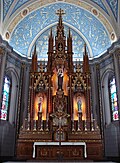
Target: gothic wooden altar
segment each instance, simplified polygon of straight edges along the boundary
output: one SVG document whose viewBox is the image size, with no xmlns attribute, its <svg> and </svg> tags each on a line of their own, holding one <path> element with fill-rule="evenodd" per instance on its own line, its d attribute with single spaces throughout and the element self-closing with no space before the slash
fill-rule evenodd
<svg viewBox="0 0 120 163">
<path fill-rule="evenodd" d="M 41 62 L 38 66 L 36 47 L 36 45 L 34 49 L 34 53 L 32 57 L 32 61 L 30 75 L 29 95 L 28 104 L 28 116 L 24 121 L 19 133 L 17 143 L 17 157 L 27 159 L 33 159 L 33 146 L 35 142 L 59 142 L 58 146 L 51 145 L 41 146 L 36 146 L 35 153 L 35 159 L 57 160 L 59 158 L 72 160 L 79 159 L 101 159 L 103 154 L 102 139 L 101 140 L 100 130 L 97 124 L 95 119 L 93 119 L 93 114 L 91 111 L 91 92 L 90 73 L 89 60 L 86 49 L 86 44 L 84 47 L 83 63 L 79 62 L 73 62 L 72 39 L 72 35 L 69 29 L 68 33 L 67 41 L 64 32 L 64 27 L 62 21 L 62 11 L 60 8 L 59 13 L 59 21 L 57 27 L 57 32 L 55 38 L 53 37 L 51 28 L 48 44 L 48 62 Z M 84 151 L 83 146 L 79 145 L 69 145 L 69 143 L 63 146 L 60 144 L 63 142 L 78 142 L 78 144 L 81 142 L 85 143 L 86 146 L 87 158 L 84 157 Z"/>
</svg>

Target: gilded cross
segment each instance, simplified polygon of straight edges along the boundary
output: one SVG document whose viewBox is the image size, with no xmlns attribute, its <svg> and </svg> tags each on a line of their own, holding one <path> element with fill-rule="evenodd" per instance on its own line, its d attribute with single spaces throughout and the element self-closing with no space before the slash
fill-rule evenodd
<svg viewBox="0 0 120 163">
<path fill-rule="evenodd" d="M 57 10 L 56 14 L 60 16 L 61 16 L 65 14 L 64 10 L 63 10 L 60 8 L 61 9 Z"/>
</svg>

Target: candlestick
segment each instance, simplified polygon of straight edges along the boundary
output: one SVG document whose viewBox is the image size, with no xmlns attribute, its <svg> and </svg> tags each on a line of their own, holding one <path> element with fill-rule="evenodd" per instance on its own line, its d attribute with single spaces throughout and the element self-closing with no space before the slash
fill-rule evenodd
<svg viewBox="0 0 120 163">
<path fill-rule="evenodd" d="M 30 113 L 28 113 L 28 122 L 30 122 Z"/>
<path fill-rule="evenodd" d="M 72 131 L 75 131 L 74 124 L 74 119 L 72 122 Z"/>
<path fill-rule="evenodd" d="M 30 130 L 30 122 L 28 122 L 27 125 L 27 130 Z"/>
<path fill-rule="evenodd" d="M 74 121 L 74 112 L 72 116 L 72 121 Z"/>
<path fill-rule="evenodd" d="M 34 120 L 34 122 L 33 126 L 34 124 L 33 129 L 35 132 L 36 128 L 36 120 Z"/>
<path fill-rule="evenodd" d="M 54 110 L 54 101 L 53 103 L 53 112 Z"/>
<path fill-rule="evenodd" d="M 46 131 L 49 131 L 48 125 L 48 121 L 46 121 Z"/>
<path fill-rule="evenodd" d="M 93 113 L 91 113 L 91 122 L 93 122 Z"/>
<path fill-rule="evenodd" d="M 84 130 L 87 131 L 87 127 L 86 120 L 85 118 Z"/>
<path fill-rule="evenodd" d="M 43 131 L 43 120 L 41 120 L 41 126 L 40 131 Z"/>
<path fill-rule="evenodd" d="M 47 113 L 46 126 L 46 131 L 49 131 L 48 126 L 49 117 L 49 113 Z"/>
<path fill-rule="evenodd" d="M 94 124 L 92 119 L 91 124 L 91 131 L 94 131 Z"/>
<path fill-rule="evenodd" d="M 77 131 L 80 131 L 80 114 L 78 112 L 78 127 Z"/>
<path fill-rule="evenodd" d="M 25 120 L 23 123 L 22 129 L 25 130 L 26 130 L 26 126 L 28 121 L 26 117 Z"/>
<path fill-rule="evenodd" d="M 49 118 L 49 113 L 47 113 L 47 119 L 46 119 L 48 122 Z"/>
<path fill-rule="evenodd" d="M 78 120 L 78 127 L 77 131 L 81 131 L 80 128 L 80 124 Z"/>
</svg>

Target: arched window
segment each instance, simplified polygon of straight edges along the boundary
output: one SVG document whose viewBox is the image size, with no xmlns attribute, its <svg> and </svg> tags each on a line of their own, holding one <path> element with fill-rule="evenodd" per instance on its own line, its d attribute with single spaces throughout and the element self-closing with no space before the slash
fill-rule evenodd
<svg viewBox="0 0 120 163">
<path fill-rule="evenodd" d="M 0 109 L 0 119 L 5 120 L 9 119 L 8 118 L 9 106 L 10 97 L 11 89 L 11 81 L 9 77 L 7 76 L 4 77 L 4 82 L 2 96 L 2 105 Z"/>
<path fill-rule="evenodd" d="M 119 120 L 118 109 L 117 95 L 116 90 L 115 77 L 112 77 L 109 81 L 110 96 L 111 111 L 112 118 L 112 122 L 113 121 Z"/>
</svg>

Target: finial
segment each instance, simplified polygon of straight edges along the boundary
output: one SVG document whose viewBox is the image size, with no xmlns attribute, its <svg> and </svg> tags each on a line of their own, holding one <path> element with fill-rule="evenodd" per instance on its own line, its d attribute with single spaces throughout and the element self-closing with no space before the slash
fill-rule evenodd
<svg viewBox="0 0 120 163">
<path fill-rule="evenodd" d="M 69 37 L 71 37 L 70 28 L 69 29 Z"/>
<path fill-rule="evenodd" d="M 51 27 L 50 36 L 51 38 L 52 36 L 52 29 Z"/>
<path fill-rule="evenodd" d="M 35 43 L 33 55 L 37 55 L 36 50 L 36 43 Z"/>
<path fill-rule="evenodd" d="M 44 59 L 44 66 L 45 64 L 45 57 Z"/>
<path fill-rule="evenodd" d="M 87 53 L 86 48 L 86 42 L 84 45 L 84 55 L 88 54 Z"/>
<path fill-rule="evenodd" d="M 59 11 L 58 9 L 56 13 L 59 17 L 59 26 L 62 26 L 62 15 L 64 15 L 65 14 L 64 9 L 63 11 L 60 7 Z"/>
<path fill-rule="evenodd" d="M 77 58 L 76 60 L 76 67 L 77 65 Z"/>
</svg>

